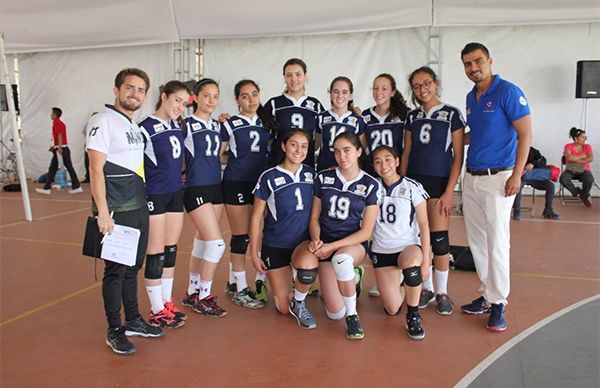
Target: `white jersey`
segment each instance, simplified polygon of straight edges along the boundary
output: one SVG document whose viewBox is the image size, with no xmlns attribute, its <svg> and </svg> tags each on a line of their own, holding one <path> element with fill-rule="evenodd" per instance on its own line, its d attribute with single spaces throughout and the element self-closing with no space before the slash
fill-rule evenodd
<svg viewBox="0 0 600 388">
<path fill-rule="evenodd" d="M 402 177 L 399 181 L 389 187 L 382 183 L 385 193 L 381 206 L 380 212 L 374 228 L 371 251 L 377 253 L 395 253 L 403 251 L 407 247 L 413 245 L 420 245 L 420 233 L 418 223 L 416 219 L 416 207 L 424 201 L 429 200 L 429 196 L 421 184 L 416 181 L 406 177 Z"/>
</svg>

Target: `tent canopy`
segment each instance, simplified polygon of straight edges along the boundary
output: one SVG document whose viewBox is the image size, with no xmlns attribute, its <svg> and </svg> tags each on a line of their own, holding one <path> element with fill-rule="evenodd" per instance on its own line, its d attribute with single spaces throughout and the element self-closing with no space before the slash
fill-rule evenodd
<svg viewBox="0 0 600 388">
<path fill-rule="evenodd" d="M 250 3 L 236 0 L 105 0 L 101 2 L 86 0 L 3 0 L 0 4 L 0 24 L 5 37 L 6 50 L 10 53 L 18 53 L 152 44 L 174 42 L 181 39 L 285 36 L 370 31 L 429 26 L 440 27 L 451 26 L 547 24 L 593 22 L 600 21 L 600 6 L 598 0 L 527 0 L 507 0 L 500 2 L 490 2 L 486 0 L 377 0 L 369 2 L 350 0 L 305 0 L 299 3 L 277 0 L 258 0 Z"/>
</svg>

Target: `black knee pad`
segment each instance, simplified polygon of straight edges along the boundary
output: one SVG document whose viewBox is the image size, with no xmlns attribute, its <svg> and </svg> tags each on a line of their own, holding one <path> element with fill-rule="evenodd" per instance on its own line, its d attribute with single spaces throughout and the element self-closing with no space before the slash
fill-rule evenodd
<svg viewBox="0 0 600 388">
<path fill-rule="evenodd" d="M 449 241 L 448 231 L 439 231 L 435 232 L 430 232 L 430 241 L 432 248 L 433 254 L 437 256 L 442 256 L 448 254 L 450 246 Z"/>
<path fill-rule="evenodd" d="M 177 245 L 171 245 L 169 246 L 165 246 L 165 256 L 163 268 L 171 268 L 175 267 L 176 258 L 177 252 Z"/>
<path fill-rule="evenodd" d="M 422 277 L 421 268 L 417 266 L 404 269 L 402 271 L 404 278 L 404 284 L 409 287 L 416 287 L 422 284 Z"/>
<path fill-rule="evenodd" d="M 314 283 L 317 277 L 318 272 L 318 268 L 313 268 L 315 269 L 297 269 L 297 278 L 299 283 L 307 285 L 310 285 Z"/>
<path fill-rule="evenodd" d="M 145 279 L 160 279 L 162 275 L 163 267 L 165 259 L 165 255 L 166 254 L 162 253 L 157 254 L 147 255 L 145 271 Z"/>
<path fill-rule="evenodd" d="M 245 235 L 232 235 L 230 245 L 230 249 L 231 253 L 240 254 L 245 255 L 249 244 L 249 237 L 246 233 Z"/>
</svg>

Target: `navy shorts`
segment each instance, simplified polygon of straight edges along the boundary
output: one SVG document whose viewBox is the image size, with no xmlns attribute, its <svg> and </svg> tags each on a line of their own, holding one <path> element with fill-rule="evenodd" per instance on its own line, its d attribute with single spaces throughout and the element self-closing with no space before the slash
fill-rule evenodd
<svg viewBox="0 0 600 388">
<path fill-rule="evenodd" d="M 267 267 L 268 270 L 271 270 L 285 267 L 290 265 L 293 252 L 294 252 L 295 248 L 283 248 L 271 247 L 262 245 L 261 250 L 261 258 Z"/>
<path fill-rule="evenodd" d="M 149 215 L 158 215 L 166 213 L 176 213 L 183 212 L 183 200 L 182 191 L 180 190 L 175 192 L 166 194 L 154 195 L 147 195 L 147 204 Z"/>
<path fill-rule="evenodd" d="M 183 198 L 185 209 L 189 213 L 203 205 L 209 203 L 216 205 L 223 203 L 223 189 L 221 184 L 215 184 L 217 185 L 196 186 L 184 188 L 184 193 Z"/>
<path fill-rule="evenodd" d="M 228 205 L 252 205 L 254 197 L 252 193 L 257 183 L 237 181 L 223 181 L 223 191 L 224 203 Z"/>
<path fill-rule="evenodd" d="M 409 178 L 413 179 L 422 184 L 424 188 L 431 198 L 440 198 L 445 191 L 448 184 L 448 177 L 442 177 L 426 175 L 412 174 L 407 174 Z"/>
</svg>

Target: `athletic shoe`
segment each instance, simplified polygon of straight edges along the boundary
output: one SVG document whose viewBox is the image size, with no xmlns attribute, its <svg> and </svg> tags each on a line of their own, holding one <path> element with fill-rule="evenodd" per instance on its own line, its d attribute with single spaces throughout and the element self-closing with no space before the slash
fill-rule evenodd
<svg viewBox="0 0 600 388">
<path fill-rule="evenodd" d="M 360 296 L 362 289 L 362 281 L 364 274 L 364 266 L 362 265 L 358 265 L 360 266 L 354 267 L 355 276 L 356 298 L 358 299 Z"/>
<path fill-rule="evenodd" d="M 505 309 L 503 304 L 491 304 L 491 313 L 486 327 L 491 331 L 497 332 L 501 332 L 506 330 L 507 326 L 506 321 L 504 317 L 504 311 Z"/>
<path fill-rule="evenodd" d="M 421 321 L 420 323 L 421 318 L 419 312 L 408 313 L 406 319 L 406 327 L 408 335 L 411 339 L 416 340 L 421 340 L 425 337 L 425 333 L 421 326 Z"/>
<path fill-rule="evenodd" d="M 166 306 L 164 309 L 157 313 L 150 312 L 149 321 L 148 319 L 148 324 L 156 327 L 171 328 L 178 328 L 185 324 L 184 320 L 179 320 Z"/>
<path fill-rule="evenodd" d="M 374 284 L 368 291 L 368 295 L 372 297 L 378 297 L 380 296 L 380 292 L 379 292 L 377 284 Z"/>
<path fill-rule="evenodd" d="M 192 294 L 188 294 L 186 291 L 186 295 L 182 301 L 182 305 L 188 307 L 193 307 L 198 299 L 199 293 L 199 291 L 197 291 Z"/>
<path fill-rule="evenodd" d="M 172 313 L 173 313 L 178 320 L 183 321 L 187 320 L 187 315 L 184 313 L 178 310 L 175 305 L 172 301 L 170 301 L 165 303 L 165 307 Z"/>
<path fill-rule="evenodd" d="M 357 339 L 363 339 L 365 335 L 362 327 L 359 320 L 359 316 L 356 314 L 352 315 L 346 316 L 346 335 L 348 339 L 356 340 Z"/>
<path fill-rule="evenodd" d="M 543 213 L 543 218 L 555 220 L 560 220 L 560 215 L 556 214 L 553 210 L 544 210 Z"/>
<path fill-rule="evenodd" d="M 255 290 L 256 298 L 262 302 L 265 303 L 267 302 L 267 291 L 266 282 L 263 281 L 259 279 L 255 281 Z"/>
<path fill-rule="evenodd" d="M 154 337 L 159 337 L 164 336 L 165 332 L 161 327 L 149 325 L 140 315 L 133 319 L 126 322 L 124 327 L 126 336 L 131 336 Z"/>
<path fill-rule="evenodd" d="M 50 189 L 36 188 L 35 191 L 40 194 L 47 195 L 51 195 L 51 191 Z"/>
<path fill-rule="evenodd" d="M 68 191 L 69 194 L 76 194 L 84 192 L 83 188 L 81 187 L 77 187 L 79 188 L 73 189 Z"/>
<path fill-rule="evenodd" d="M 419 308 L 422 309 L 426 308 L 429 304 L 435 300 L 435 294 L 431 291 L 426 289 L 422 289 L 419 302 Z"/>
<path fill-rule="evenodd" d="M 453 303 L 452 299 L 446 294 L 438 294 L 435 296 L 436 306 L 436 311 L 438 314 L 445 315 L 451 315 L 453 312 L 453 306 L 452 308 Z"/>
<path fill-rule="evenodd" d="M 313 329 L 317 327 L 316 321 L 310 312 L 307 308 L 304 301 L 298 301 L 292 297 L 288 310 L 289 309 L 290 314 L 296 318 L 298 325 L 306 329 Z"/>
<path fill-rule="evenodd" d="M 319 291 L 318 287 L 313 284 L 313 285 L 310 286 L 308 293 L 309 296 L 314 296 L 319 295 Z"/>
<path fill-rule="evenodd" d="M 579 197 L 583 203 L 585 207 L 590 208 L 592 207 L 592 205 L 589 199 L 589 197 L 585 197 L 585 199 L 580 192 Z M 37 192 L 37 189 L 36 190 Z"/>
<path fill-rule="evenodd" d="M 237 288 L 236 283 L 231 283 L 227 282 L 225 290 L 226 295 L 233 297 L 233 295 L 237 292 Z"/>
<path fill-rule="evenodd" d="M 203 299 L 197 299 L 197 300 L 194 306 L 192 306 L 193 311 L 197 312 L 197 313 L 205 315 L 209 317 L 223 317 L 227 315 L 227 312 L 216 303 L 216 296 L 210 295 Z"/>
<path fill-rule="evenodd" d="M 106 339 L 105 341 L 107 346 L 108 346 L 112 349 L 114 353 L 122 355 L 127 355 L 135 353 L 136 350 L 135 345 L 128 340 L 125 335 L 124 329 L 122 326 L 117 328 L 112 328 L 108 330 Z"/>
<path fill-rule="evenodd" d="M 248 287 L 246 287 L 241 291 L 234 293 L 232 299 L 233 303 L 245 307 L 253 309 L 259 309 L 264 307 L 265 305 L 263 302 L 257 299 L 253 291 Z"/>
<path fill-rule="evenodd" d="M 490 312 L 490 307 L 489 305 L 483 296 L 482 296 L 468 304 L 461 306 L 462 313 L 465 313 L 475 315 L 485 314 Z"/>
</svg>

